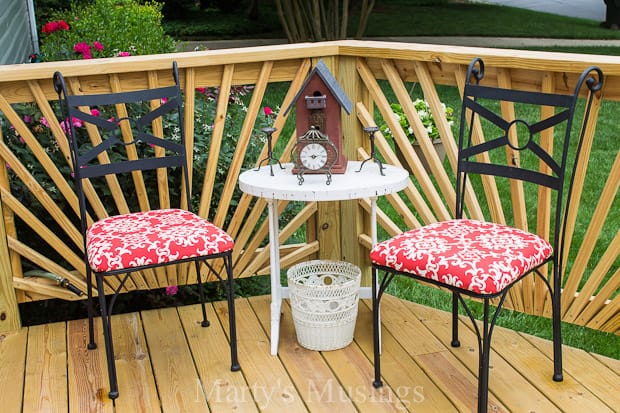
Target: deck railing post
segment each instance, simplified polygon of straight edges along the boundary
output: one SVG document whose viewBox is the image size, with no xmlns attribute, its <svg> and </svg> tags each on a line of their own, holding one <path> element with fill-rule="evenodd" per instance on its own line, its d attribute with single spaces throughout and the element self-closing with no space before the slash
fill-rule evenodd
<svg viewBox="0 0 620 413">
<path fill-rule="evenodd" d="M 344 150 L 348 159 L 352 161 L 361 159 L 358 153 L 358 148 L 363 147 L 369 152 L 369 142 L 368 135 L 363 132 L 363 126 L 358 119 L 355 107 L 356 103 L 362 101 L 366 107 L 371 107 L 369 94 L 357 72 L 356 65 L 357 57 L 338 56 L 336 76 L 339 83 L 350 99 L 353 104 L 353 110 L 350 115 L 343 115 L 342 120 L 343 140 Z M 341 222 L 341 248 L 342 258 L 359 266 L 362 271 L 362 285 L 370 285 L 370 268 L 369 251 L 359 243 L 359 234 L 371 234 L 370 218 L 360 205 L 358 200 L 341 202 L 340 212 Z"/>
<path fill-rule="evenodd" d="M 21 328 L 21 324 L 15 291 L 13 284 L 13 274 L 11 269 L 10 258 L 4 221 L 1 217 L 3 217 L 2 210 L 2 202 L 0 199 L 0 333 L 12 331 Z"/>
</svg>

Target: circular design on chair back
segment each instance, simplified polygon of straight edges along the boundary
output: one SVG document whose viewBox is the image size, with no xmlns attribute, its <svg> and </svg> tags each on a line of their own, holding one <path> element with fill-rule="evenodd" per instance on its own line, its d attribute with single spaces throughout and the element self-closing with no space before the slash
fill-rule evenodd
<svg viewBox="0 0 620 413">
<path fill-rule="evenodd" d="M 526 121 L 519 119 L 515 119 L 509 123 L 506 132 L 507 137 L 508 145 L 511 149 L 519 151 L 524 150 L 529 144 L 533 138 L 530 125 Z M 518 139 L 526 133 L 518 131 L 520 125 L 524 125 L 527 131 L 527 135 L 528 139 L 522 146 Z M 514 128 L 515 129 L 514 134 L 517 138 L 517 144 L 515 145 L 508 137 L 509 131 Z"/>
</svg>

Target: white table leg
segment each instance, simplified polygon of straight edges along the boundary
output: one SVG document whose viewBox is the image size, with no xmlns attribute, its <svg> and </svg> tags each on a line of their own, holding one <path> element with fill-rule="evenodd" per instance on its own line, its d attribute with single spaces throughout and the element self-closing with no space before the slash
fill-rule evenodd
<svg viewBox="0 0 620 413">
<path fill-rule="evenodd" d="M 376 216 L 377 212 L 377 197 L 371 197 L 371 233 L 372 247 L 377 243 L 377 220 Z M 381 328 L 379 327 L 379 353 L 383 352 L 382 351 Z M 378 314 L 379 324 L 381 327 L 381 316 L 379 310 Z M 378 285 L 377 290 L 378 292 Z"/>
<path fill-rule="evenodd" d="M 280 265 L 279 222 L 278 224 L 279 216 L 277 208 L 277 200 L 271 199 L 267 199 L 268 207 L 269 228 L 270 246 L 270 260 L 271 294 L 271 354 L 276 356 L 278 351 L 280 319 L 282 298 L 281 292 L 280 271 Z"/>
</svg>

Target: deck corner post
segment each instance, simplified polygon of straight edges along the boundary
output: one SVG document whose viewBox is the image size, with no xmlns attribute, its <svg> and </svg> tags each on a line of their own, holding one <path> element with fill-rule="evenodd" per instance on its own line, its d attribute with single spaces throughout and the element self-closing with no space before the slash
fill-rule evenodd
<svg viewBox="0 0 620 413">
<path fill-rule="evenodd" d="M 363 130 L 363 126 L 358 119 L 355 104 L 360 101 L 367 107 L 371 107 L 369 94 L 357 72 L 357 57 L 337 56 L 336 78 L 343 89 L 353 103 L 353 111 L 348 115 L 342 115 L 342 126 L 344 138 L 343 142 L 346 155 L 350 161 L 360 160 L 358 148 L 362 147 L 369 151 L 369 141 Z M 362 271 L 362 286 L 370 285 L 370 267 L 369 252 L 359 241 L 361 234 L 371 234 L 370 217 L 360 205 L 359 200 L 341 201 L 340 214 L 341 242 L 341 258 L 358 266 Z"/>
<path fill-rule="evenodd" d="M 5 215 L 0 213 L 0 333 L 8 332 L 17 330 L 21 328 L 21 323 L 15 290 L 13 286 L 13 274 L 11 264 L 4 219 L 1 218 Z M 0 211 L 2 211 L 2 202 L 0 199 Z"/>
</svg>

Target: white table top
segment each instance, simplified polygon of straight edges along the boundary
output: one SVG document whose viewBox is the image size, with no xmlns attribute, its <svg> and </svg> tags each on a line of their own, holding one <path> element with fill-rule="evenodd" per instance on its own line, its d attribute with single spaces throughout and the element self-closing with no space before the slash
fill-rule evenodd
<svg viewBox="0 0 620 413">
<path fill-rule="evenodd" d="M 332 181 L 330 185 L 326 185 L 326 174 L 303 174 L 304 182 L 299 186 L 297 175 L 292 173 L 293 164 L 284 164 L 284 171 L 277 164 L 273 166 L 274 177 L 270 175 L 270 165 L 263 166 L 258 170 L 252 169 L 241 173 L 239 177 L 239 185 L 241 190 L 248 194 L 264 198 L 271 199 L 298 201 L 326 201 L 345 200 L 379 196 L 397 192 L 405 188 L 409 182 L 409 173 L 402 168 L 386 164 L 383 177 L 379 172 L 378 164 L 370 161 L 366 162 L 362 170 L 358 172 L 361 162 L 357 161 L 349 161 L 346 172 L 342 174 L 332 174 Z"/>
</svg>

